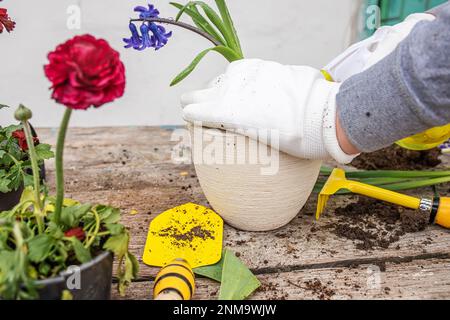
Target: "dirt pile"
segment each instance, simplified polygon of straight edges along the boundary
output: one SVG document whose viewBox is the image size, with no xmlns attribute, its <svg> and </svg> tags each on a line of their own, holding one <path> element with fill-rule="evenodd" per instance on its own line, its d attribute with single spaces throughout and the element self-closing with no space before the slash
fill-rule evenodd
<svg viewBox="0 0 450 320">
<path fill-rule="evenodd" d="M 338 222 L 329 226 L 333 233 L 340 237 L 358 241 L 356 247 L 361 250 L 372 250 L 377 247 L 387 248 L 392 244 L 399 241 L 400 237 L 408 233 L 412 233 L 421 231 L 425 229 L 429 220 L 429 215 L 423 213 L 415 210 L 411 210 L 395 205 L 388 204 L 380 201 L 362 197 L 360 197 L 357 202 L 349 204 L 345 207 L 336 209 L 335 213 L 338 218 Z"/>
<path fill-rule="evenodd" d="M 363 154 L 354 160 L 351 164 L 358 169 L 367 170 L 416 170 L 427 169 L 435 167 L 441 163 L 438 157 L 442 154 L 438 148 L 426 151 L 417 151 L 407 150 L 396 145 L 392 146 L 372 153 Z"/>
</svg>

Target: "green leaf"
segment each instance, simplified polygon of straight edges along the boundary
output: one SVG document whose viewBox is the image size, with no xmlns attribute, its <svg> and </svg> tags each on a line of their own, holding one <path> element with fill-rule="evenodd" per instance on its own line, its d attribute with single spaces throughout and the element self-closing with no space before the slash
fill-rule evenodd
<svg viewBox="0 0 450 320">
<path fill-rule="evenodd" d="M 5 132 L 7 137 L 10 138 L 12 137 L 12 133 L 18 130 L 19 130 L 23 129 L 22 125 L 11 125 L 5 128 Z"/>
<path fill-rule="evenodd" d="M 92 207 L 90 204 L 85 204 L 83 205 L 78 205 L 70 207 L 66 207 L 62 209 L 61 213 L 60 222 L 65 226 L 68 228 L 76 227 L 79 226 L 80 219 L 89 212 Z"/>
<path fill-rule="evenodd" d="M 128 252 L 129 235 L 127 232 L 118 235 L 112 236 L 108 239 L 104 245 L 104 249 L 109 250 L 115 254 L 119 260 Z"/>
<path fill-rule="evenodd" d="M 96 209 L 102 223 L 107 224 L 111 224 L 118 223 L 120 220 L 121 215 L 120 210 L 120 209 L 107 206 L 98 206 Z"/>
<path fill-rule="evenodd" d="M 20 203 L 30 202 L 34 201 L 34 192 L 32 187 L 26 187 L 23 192 L 20 199 Z"/>
<path fill-rule="evenodd" d="M 224 45 L 226 45 L 226 41 L 219 33 L 200 13 L 195 6 L 189 3 L 184 6 L 181 4 L 174 2 L 170 2 L 170 4 L 180 10 L 177 16 L 176 21 L 178 21 L 182 14 L 185 13 L 190 16 L 195 25 L 199 28 L 213 37 L 219 42 Z"/>
<path fill-rule="evenodd" d="M 47 276 L 51 269 L 51 265 L 45 262 L 41 262 L 43 263 L 40 263 L 38 268 L 39 272 L 40 275 Z"/>
<path fill-rule="evenodd" d="M 198 54 L 188 67 L 187 67 L 178 75 L 174 79 L 169 86 L 174 86 L 183 80 L 191 74 L 195 69 L 201 60 L 211 51 L 215 51 L 223 55 L 229 62 L 235 61 L 240 59 L 238 55 L 231 49 L 227 47 L 221 46 L 216 47 L 207 49 Z"/>
<path fill-rule="evenodd" d="M 200 267 L 193 269 L 194 273 L 198 275 L 203 276 L 209 278 L 218 282 L 221 282 L 222 276 L 222 272 L 224 259 L 223 258 L 225 253 L 223 253 L 222 258 L 219 262 L 213 265 Z"/>
<path fill-rule="evenodd" d="M 0 109 L 5 108 L 11 108 L 9 106 L 4 104 L 0 104 Z"/>
<path fill-rule="evenodd" d="M 14 251 L 11 251 L 4 250 L 0 251 L 0 274 L 2 273 L 6 273 L 8 270 L 13 268 L 14 264 L 14 255 L 15 257 Z"/>
<path fill-rule="evenodd" d="M 243 300 L 253 293 L 260 285 L 259 281 L 243 263 L 241 260 L 236 257 L 232 251 L 225 249 L 222 255 L 222 259 L 217 264 L 193 269 L 196 274 L 202 276 L 221 282 L 220 294 L 219 299 L 224 300 Z"/>
<path fill-rule="evenodd" d="M 132 254 L 128 253 L 125 255 L 125 259 L 124 268 L 118 275 L 119 279 L 119 294 L 123 296 L 128 285 L 131 283 L 132 279 L 136 278 L 138 274 L 139 268 L 139 264 L 137 260 Z"/>
<path fill-rule="evenodd" d="M 115 236 L 116 235 L 120 234 L 124 232 L 125 228 L 123 225 L 115 223 L 107 223 L 106 226 L 106 228 L 110 231 L 111 235 Z"/>
<path fill-rule="evenodd" d="M 28 258 L 33 262 L 38 263 L 44 261 L 48 257 L 55 242 L 53 238 L 46 234 L 40 234 L 31 238 L 28 242 Z"/>
<path fill-rule="evenodd" d="M 5 178 L 1 178 L 0 181 L 0 193 L 7 193 L 12 191 L 12 187 L 11 189 L 10 186 L 11 181 L 9 179 Z"/>
<path fill-rule="evenodd" d="M 79 262 L 84 263 L 88 262 L 92 260 L 92 258 L 89 250 L 85 248 L 81 242 L 75 237 L 71 237 L 70 240 L 72 243 L 74 250 L 76 256 Z"/>
<path fill-rule="evenodd" d="M 3 158 L 3 157 L 6 153 L 6 151 L 2 150 L 0 150 L 0 159 Z"/>
<path fill-rule="evenodd" d="M 217 6 L 221 15 L 221 16 L 226 28 L 231 34 L 232 43 L 229 43 L 230 46 L 238 52 L 242 59 L 243 55 L 238 35 L 237 34 L 232 18 L 229 11 L 225 0 L 215 0 Z"/>
<path fill-rule="evenodd" d="M 129 253 L 128 254 L 128 258 L 131 260 L 132 264 L 132 271 L 133 279 L 138 277 L 140 267 L 139 262 L 135 256 L 133 254 Z"/>
<path fill-rule="evenodd" d="M 24 186 L 33 186 L 34 184 L 33 176 L 25 172 L 24 171 L 23 178 Z"/>
<path fill-rule="evenodd" d="M 243 262 L 235 256 L 233 252 L 229 250 L 225 250 L 222 274 L 221 285 L 219 296 L 219 300 L 243 300 L 249 296 L 261 285 L 260 281 L 256 278 Z"/>
<path fill-rule="evenodd" d="M 16 164 L 10 168 L 9 171 L 7 178 L 11 181 L 9 185 L 11 189 L 16 190 L 17 190 L 21 187 L 23 182 L 23 178 L 22 173 L 23 173 L 22 168 L 20 164 Z"/>
<path fill-rule="evenodd" d="M 227 46 L 234 50 L 239 49 L 234 45 L 235 41 L 231 29 L 228 29 L 226 25 L 219 15 L 212 9 L 209 5 L 202 1 L 191 1 L 192 5 L 198 6 L 202 8 L 206 15 L 213 24 L 219 31 L 225 39 Z"/>
<path fill-rule="evenodd" d="M 36 153 L 38 157 L 38 161 L 42 160 L 46 160 L 50 159 L 54 157 L 54 152 L 51 151 L 51 146 L 47 144 L 39 144 L 35 146 Z"/>
<path fill-rule="evenodd" d="M 51 220 L 48 224 L 48 228 L 47 230 L 49 235 L 56 239 L 61 239 L 64 237 L 64 233 L 62 229 L 57 224 L 52 221 Z"/>
</svg>

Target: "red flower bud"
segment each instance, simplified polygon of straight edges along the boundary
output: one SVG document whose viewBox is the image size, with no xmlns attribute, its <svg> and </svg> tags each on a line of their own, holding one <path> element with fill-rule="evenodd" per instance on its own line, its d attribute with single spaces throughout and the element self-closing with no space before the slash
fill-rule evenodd
<svg viewBox="0 0 450 320">
<path fill-rule="evenodd" d="M 85 234 L 84 230 L 80 227 L 76 227 L 69 230 L 64 233 L 66 237 L 75 237 L 79 240 L 81 241 L 85 238 Z"/>
</svg>

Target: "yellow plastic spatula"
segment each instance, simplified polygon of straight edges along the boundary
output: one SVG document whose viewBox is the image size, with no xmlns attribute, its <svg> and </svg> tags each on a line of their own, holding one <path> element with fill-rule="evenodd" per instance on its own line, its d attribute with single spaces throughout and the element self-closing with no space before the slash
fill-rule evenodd
<svg viewBox="0 0 450 320">
<path fill-rule="evenodd" d="M 430 223 L 434 223 L 446 228 L 450 228 L 450 198 L 439 197 L 432 199 L 423 198 L 421 199 L 391 191 L 377 187 L 346 179 L 345 171 L 341 169 L 334 169 L 321 191 L 319 195 L 316 213 L 316 219 L 319 219 L 321 214 L 325 208 L 330 196 L 342 189 L 346 189 L 354 193 L 367 196 L 373 198 L 413 209 L 418 209 L 430 215 Z"/>
<path fill-rule="evenodd" d="M 184 300 L 190 300 L 194 292 L 195 288 L 193 268 L 215 264 L 220 261 L 222 253 L 223 237 L 223 219 L 213 211 L 205 207 L 192 203 L 188 203 L 163 212 L 151 222 L 143 255 L 143 262 L 152 266 L 163 267 L 155 279 L 154 294 L 155 299 Z"/>
</svg>

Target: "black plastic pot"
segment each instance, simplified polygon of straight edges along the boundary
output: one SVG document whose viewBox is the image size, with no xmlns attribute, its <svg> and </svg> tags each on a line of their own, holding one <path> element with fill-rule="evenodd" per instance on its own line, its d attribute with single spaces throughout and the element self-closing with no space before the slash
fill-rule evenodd
<svg viewBox="0 0 450 320">
<path fill-rule="evenodd" d="M 23 191 L 23 186 L 16 191 L 11 192 L 7 193 L 0 193 L 0 212 L 5 211 L 12 209 L 15 205 L 19 203 L 21 195 Z"/>
<path fill-rule="evenodd" d="M 20 198 L 24 189 L 25 188 L 21 187 L 16 191 L 14 191 L 7 193 L 0 193 L 0 212 L 5 211 L 11 210 L 14 206 L 18 204 L 20 200 Z M 41 181 L 45 179 L 46 172 L 45 165 L 43 164 L 40 169 L 40 171 Z"/>
<path fill-rule="evenodd" d="M 73 285 L 73 273 L 64 272 L 58 277 L 40 281 L 38 283 L 40 300 L 60 300 L 64 290 L 69 290 L 72 294 L 74 300 L 109 300 L 111 296 L 112 275 L 113 267 L 113 254 L 108 251 L 102 253 L 91 261 L 80 266 L 79 272 L 80 278 L 80 289 L 69 289 L 68 286 Z"/>
</svg>

